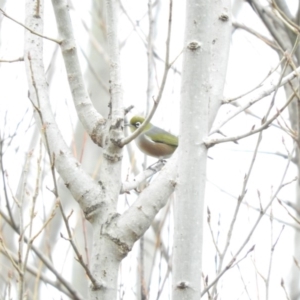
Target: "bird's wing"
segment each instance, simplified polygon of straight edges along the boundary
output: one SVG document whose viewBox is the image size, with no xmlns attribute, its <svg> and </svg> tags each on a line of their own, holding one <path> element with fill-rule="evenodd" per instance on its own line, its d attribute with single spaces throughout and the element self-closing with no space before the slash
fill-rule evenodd
<svg viewBox="0 0 300 300">
<path fill-rule="evenodd" d="M 173 146 L 177 147 L 178 145 L 178 137 L 175 136 L 162 129 L 157 130 L 156 128 L 153 128 L 146 133 L 146 136 L 154 142 L 159 143 L 164 143 Z"/>
</svg>

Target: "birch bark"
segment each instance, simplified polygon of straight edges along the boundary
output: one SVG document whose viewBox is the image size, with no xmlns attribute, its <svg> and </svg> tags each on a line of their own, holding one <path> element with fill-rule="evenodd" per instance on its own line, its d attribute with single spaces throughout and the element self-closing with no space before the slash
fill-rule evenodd
<svg viewBox="0 0 300 300">
<path fill-rule="evenodd" d="M 174 242 L 173 249 L 173 300 L 190 299 L 201 299 L 201 271 L 203 231 L 203 215 L 206 175 L 207 148 L 202 141 L 207 135 L 221 103 L 229 51 L 231 20 L 230 9 L 230 1 L 206 1 L 192 0 L 187 2 L 186 11 L 186 25 L 184 43 L 180 114 L 180 130 L 178 172 L 178 181 L 176 189 Z"/>
</svg>

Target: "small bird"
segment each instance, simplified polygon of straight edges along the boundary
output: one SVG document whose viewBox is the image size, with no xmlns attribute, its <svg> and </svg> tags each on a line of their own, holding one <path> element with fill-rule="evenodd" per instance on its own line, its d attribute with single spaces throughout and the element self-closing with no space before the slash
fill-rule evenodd
<svg viewBox="0 0 300 300">
<path fill-rule="evenodd" d="M 164 130 L 149 123 L 148 123 L 145 128 L 141 133 L 135 140 L 138 147 L 141 151 L 147 155 L 160 159 L 165 159 L 170 157 L 174 152 L 178 146 L 178 137 L 175 136 Z M 130 121 L 129 125 L 132 133 L 138 128 L 139 128 L 143 122 L 144 122 L 145 118 L 140 116 L 133 116 Z"/>
</svg>

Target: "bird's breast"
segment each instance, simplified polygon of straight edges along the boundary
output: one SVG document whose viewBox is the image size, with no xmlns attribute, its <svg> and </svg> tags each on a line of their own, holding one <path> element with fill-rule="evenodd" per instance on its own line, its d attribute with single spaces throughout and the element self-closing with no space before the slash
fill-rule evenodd
<svg viewBox="0 0 300 300">
<path fill-rule="evenodd" d="M 170 145 L 162 143 L 155 142 L 143 134 L 144 135 L 141 135 L 135 140 L 137 145 L 141 151 L 145 153 L 147 155 L 161 159 L 168 158 L 173 154 L 177 147 L 175 146 Z"/>
</svg>

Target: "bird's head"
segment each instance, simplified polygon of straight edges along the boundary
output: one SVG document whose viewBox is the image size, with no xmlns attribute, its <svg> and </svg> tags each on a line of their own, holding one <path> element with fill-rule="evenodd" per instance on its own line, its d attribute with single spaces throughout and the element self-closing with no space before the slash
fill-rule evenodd
<svg viewBox="0 0 300 300">
<path fill-rule="evenodd" d="M 145 120 L 145 118 L 141 116 L 133 116 L 131 119 L 129 124 L 128 125 L 130 126 L 131 132 L 133 132 L 141 126 L 141 125 Z M 143 132 L 150 130 L 152 126 L 151 123 L 148 123 L 144 129 Z"/>
</svg>

